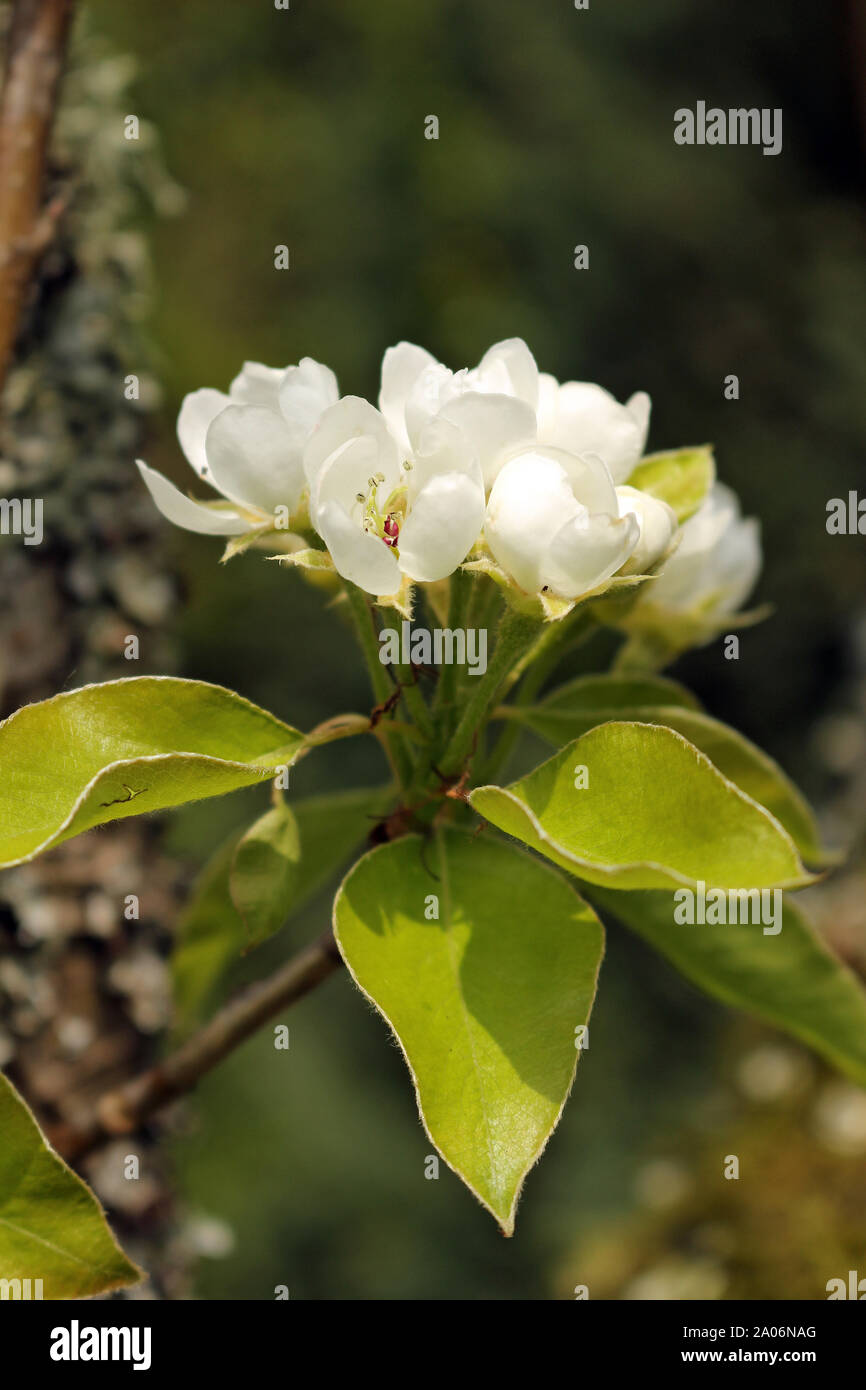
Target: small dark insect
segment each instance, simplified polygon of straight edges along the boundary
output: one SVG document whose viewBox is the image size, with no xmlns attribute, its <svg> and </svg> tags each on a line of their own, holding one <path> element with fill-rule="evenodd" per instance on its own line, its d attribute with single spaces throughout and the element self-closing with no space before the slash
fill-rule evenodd
<svg viewBox="0 0 866 1390">
<path fill-rule="evenodd" d="M 125 804 L 133 800 L 148 789 L 145 788 L 134 790 L 125 784 L 122 784 L 128 795 L 124 797 L 116 798 L 108 802 L 101 803 L 101 807 L 109 807 L 118 804 Z"/>
</svg>

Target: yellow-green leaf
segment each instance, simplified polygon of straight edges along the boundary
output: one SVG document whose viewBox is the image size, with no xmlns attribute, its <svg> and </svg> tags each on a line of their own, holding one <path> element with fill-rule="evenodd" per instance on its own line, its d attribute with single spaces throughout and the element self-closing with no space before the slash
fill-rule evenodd
<svg viewBox="0 0 866 1390">
<path fill-rule="evenodd" d="M 34 1280 L 42 1280 L 41 1296 L 48 1301 L 89 1297 L 140 1282 L 143 1273 L 125 1257 L 112 1235 L 95 1195 L 47 1144 L 32 1114 L 6 1078 L 0 1073 L 0 1281 L 10 1281 L 2 1297 L 18 1296 L 14 1281 L 30 1280 L 31 1296 L 36 1297 Z"/>
<path fill-rule="evenodd" d="M 228 792 L 272 777 L 278 768 L 292 764 L 305 748 L 302 734 L 233 692 L 204 682 L 148 676 L 87 686 L 20 709 L 0 725 L 0 867 L 23 862 L 92 826 Z"/>
<path fill-rule="evenodd" d="M 623 893 L 590 887 L 586 891 L 595 905 L 621 920 L 668 959 L 693 983 L 726 1003 L 745 1009 L 800 1039 L 860 1085 L 866 1085 L 866 991 L 853 972 L 830 952 L 801 911 L 789 900 L 785 899 L 779 934 L 765 934 L 762 926 L 730 921 L 721 925 L 676 923 L 671 892 Z"/>
<path fill-rule="evenodd" d="M 589 1020 L 603 948 L 603 934 L 597 918 L 562 876 L 505 842 L 449 830 L 427 843 L 412 835 L 372 850 L 350 871 L 335 901 L 334 926 L 340 950 L 355 980 L 393 1028 L 410 1067 L 423 1124 L 440 1153 L 509 1235 L 513 1231 L 515 1210 L 524 1177 L 539 1156 L 559 1118 L 574 1077 L 580 1033 Z"/>
<path fill-rule="evenodd" d="M 561 746 L 606 721 L 620 719 L 662 724 L 675 730 L 708 757 L 721 773 L 759 803 L 767 808 L 790 834 L 807 862 L 818 865 L 831 862 L 838 857 L 822 848 L 816 821 L 805 799 L 775 761 L 738 732 L 702 711 L 688 691 L 673 681 L 659 677 L 593 675 L 581 677 L 551 692 L 536 705 L 528 707 L 508 706 L 501 712 L 522 721 L 554 745 Z"/>
<path fill-rule="evenodd" d="M 672 729 L 659 725 L 614 720 L 592 729 L 508 789 L 485 785 L 470 793 L 471 805 L 488 820 L 583 879 L 602 885 L 626 889 L 655 888 L 704 881 L 708 886 L 728 888 L 793 887 L 810 882 L 793 841 L 778 820 L 715 769 L 707 757 Z"/>
<path fill-rule="evenodd" d="M 628 485 L 669 503 L 681 524 L 699 508 L 714 482 L 716 473 L 712 447 L 705 445 L 645 456 L 628 479 Z"/>
<path fill-rule="evenodd" d="M 230 890 L 233 903 L 245 926 L 247 944 L 253 946 L 268 938 L 284 923 L 291 908 L 300 869 L 301 847 L 298 825 L 292 810 L 284 803 L 272 808 L 256 821 L 241 838 L 236 849 L 230 875 Z"/>
<path fill-rule="evenodd" d="M 171 959 L 177 1031 L 183 1033 L 200 1020 L 213 1000 L 228 968 L 250 942 L 229 890 L 232 868 L 245 832 L 236 832 L 220 848 L 201 873 L 178 924 L 177 943 Z M 337 873 L 393 802 L 393 790 L 385 786 L 350 790 L 301 799 L 291 804 L 299 835 L 300 857 L 290 881 L 278 871 L 274 877 L 258 879 L 258 920 L 266 917 L 276 931 Z M 266 900 L 269 890 L 274 895 L 269 907 Z"/>
</svg>

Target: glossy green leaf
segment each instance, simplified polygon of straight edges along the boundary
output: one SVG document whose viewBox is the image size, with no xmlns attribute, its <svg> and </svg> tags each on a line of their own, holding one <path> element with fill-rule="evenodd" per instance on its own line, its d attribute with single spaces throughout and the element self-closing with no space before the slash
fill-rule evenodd
<svg viewBox="0 0 866 1390">
<path fill-rule="evenodd" d="M 387 786 L 342 791 L 304 798 L 291 804 L 299 826 L 301 846 L 301 866 L 295 886 L 294 908 L 300 906 L 328 882 L 354 851 L 366 841 L 379 821 L 394 804 L 394 790 Z"/>
<path fill-rule="evenodd" d="M 816 822 L 808 804 L 775 761 L 739 733 L 700 710 L 690 693 L 675 682 L 658 677 L 592 676 L 577 679 L 554 691 L 532 708 L 508 707 L 511 714 L 558 747 L 606 721 L 620 719 L 662 724 L 675 730 L 706 755 L 721 773 L 759 803 L 767 808 L 790 834 L 804 858 L 812 864 L 831 862 L 834 857 L 821 848 Z"/>
<path fill-rule="evenodd" d="M 203 682 L 148 676 L 87 686 L 20 709 L 0 726 L 0 867 L 20 863 L 93 826 L 228 792 L 272 777 L 278 767 L 292 764 L 305 748 L 302 734 L 229 690 Z"/>
<path fill-rule="evenodd" d="M 300 837 L 296 819 L 288 805 L 284 803 L 270 809 L 247 830 L 237 845 L 230 875 L 230 890 L 233 903 L 245 926 L 247 944 L 253 946 L 266 939 L 284 923 L 293 903 L 301 856 Z"/>
<path fill-rule="evenodd" d="M 591 729 L 529 775 L 506 789 L 490 786 L 476 788 L 469 796 L 474 808 L 494 824 L 578 876 L 605 886 L 633 889 L 705 882 L 712 887 L 798 886 L 810 881 L 793 842 L 778 821 L 725 777 L 701 753 L 675 731 L 661 725 L 613 721 Z"/>
<path fill-rule="evenodd" d="M 603 674 L 593 674 L 579 677 L 553 690 L 534 706 L 503 706 L 499 714 L 524 721 L 550 742 L 560 745 L 575 738 L 600 723 L 619 718 L 632 718 L 631 711 L 640 708 L 672 708 L 701 709 L 698 700 L 688 689 L 672 679 L 660 676 L 615 676 Z"/>
<path fill-rule="evenodd" d="M 42 1297 L 47 1300 L 85 1298 L 140 1282 L 143 1273 L 124 1256 L 112 1235 L 96 1197 L 47 1144 L 32 1114 L 6 1078 L 0 1073 L 0 1281 L 31 1280 L 31 1297 L 36 1297 L 34 1280 L 42 1280 Z M 12 1283 L 1 1297 L 21 1297 Z"/>
<path fill-rule="evenodd" d="M 716 473 L 712 446 L 697 446 L 647 456 L 640 462 L 627 480 L 629 485 L 668 503 L 681 523 L 696 511 L 713 485 Z"/>
<path fill-rule="evenodd" d="M 232 900 L 230 880 L 236 853 L 245 833 L 236 831 L 217 852 L 201 874 L 179 923 L 172 963 L 176 1024 L 180 1032 L 188 1031 L 206 1012 L 228 967 L 250 943 L 241 917 Z M 301 799 L 290 804 L 300 839 L 300 855 L 289 890 L 279 887 L 270 920 L 275 931 L 317 893 L 365 840 L 394 799 L 390 787 L 357 789 Z"/>
<path fill-rule="evenodd" d="M 409 1064 L 425 1129 L 446 1161 L 510 1235 L 521 1184 L 556 1125 L 573 1080 L 578 1054 L 575 1030 L 589 1020 L 603 948 L 603 934 L 598 920 L 565 879 L 514 847 L 489 837 L 475 838 L 451 829 L 427 843 L 412 835 L 372 850 L 350 871 L 335 901 L 334 924 L 339 947 L 355 980 L 393 1029 Z"/>
<path fill-rule="evenodd" d="M 797 1037 L 861 1085 L 866 1085 L 866 991 L 855 975 L 829 951 L 800 910 L 789 899 L 784 902 L 781 930 L 776 934 L 764 934 L 763 926 L 731 922 L 721 925 L 675 923 L 673 895 L 668 892 L 622 893 L 588 886 L 587 895 L 601 909 L 620 919 L 671 961 L 689 979 L 710 995 L 755 1014 Z"/>
</svg>

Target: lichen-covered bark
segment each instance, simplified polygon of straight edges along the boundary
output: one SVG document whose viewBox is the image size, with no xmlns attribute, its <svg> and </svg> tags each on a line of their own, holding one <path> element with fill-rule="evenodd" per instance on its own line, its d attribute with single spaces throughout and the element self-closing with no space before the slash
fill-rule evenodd
<svg viewBox="0 0 866 1390">
<path fill-rule="evenodd" d="M 43 499 L 44 540 L 30 546 L 18 535 L 0 536 L 0 702 L 2 713 L 87 681 L 139 674 L 145 664 L 124 658 L 125 638 L 138 635 L 148 671 L 170 671 L 174 652 L 165 634 L 179 588 L 159 549 L 160 524 L 137 479 L 133 461 L 159 393 L 147 371 L 140 319 L 147 300 L 147 247 L 128 224 L 144 200 L 170 208 L 179 195 L 160 168 L 150 131 L 134 146 L 123 139 L 124 90 L 131 74 L 128 63 L 86 38 L 77 42 L 63 92 L 42 200 L 60 199 L 64 208 L 31 282 L 4 395 L 0 443 L 0 497 Z M 152 1061 L 168 1017 L 169 999 L 165 956 L 178 897 L 179 871 L 161 855 L 156 830 L 146 823 L 128 822 L 90 834 L 0 878 L 0 1061 L 49 1129 Z M 147 1137 L 118 1143 L 92 1155 L 83 1166 L 131 1255 L 157 1275 L 147 1292 L 182 1293 L 186 1257 L 175 1233 L 166 1248 L 172 1200 L 168 1177 Z M 141 1177 L 124 1177 L 124 1158 L 140 1154 Z M 138 400 L 128 400 L 124 382 L 133 375 L 139 378 Z M 139 899 L 139 917 L 124 915 L 130 894 Z M 46 747 L 41 775 L 52 776 L 52 750 Z"/>
</svg>

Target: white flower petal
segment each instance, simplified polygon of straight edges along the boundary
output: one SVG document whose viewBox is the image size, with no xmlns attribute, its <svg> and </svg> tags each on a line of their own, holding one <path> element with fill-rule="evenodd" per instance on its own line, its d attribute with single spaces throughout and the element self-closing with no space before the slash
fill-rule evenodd
<svg viewBox="0 0 866 1390">
<path fill-rule="evenodd" d="M 329 501 L 320 508 L 317 521 L 317 529 L 325 542 L 338 572 L 345 578 L 374 595 L 391 595 L 398 591 L 400 584 L 400 572 L 395 554 L 376 536 L 365 533 L 359 524 L 349 516 L 339 502 Z"/>
<path fill-rule="evenodd" d="M 535 593 L 541 586 L 541 563 L 550 543 L 563 523 L 583 510 L 576 499 L 567 475 L 560 463 L 542 453 L 530 451 L 505 462 L 493 486 L 487 508 L 485 535 L 493 556 L 525 591 Z"/>
<path fill-rule="evenodd" d="M 232 536 L 242 534 L 251 529 L 250 523 L 231 511 L 212 509 L 186 496 L 161 474 L 140 460 L 135 460 L 141 475 L 159 511 L 172 523 L 187 530 L 203 534 Z"/>
<path fill-rule="evenodd" d="M 245 361 L 241 371 L 232 381 L 229 389 L 232 400 L 239 404 L 253 404 L 273 409 L 278 407 L 277 396 L 285 372 L 284 368 L 272 368 L 256 361 Z"/>
<path fill-rule="evenodd" d="M 674 607 L 691 606 L 693 599 L 698 603 L 704 591 L 703 576 L 712 570 L 712 555 L 723 539 L 726 532 L 736 519 L 737 513 L 714 488 L 697 512 L 683 524 L 679 546 L 653 585 L 652 599 Z"/>
<path fill-rule="evenodd" d="M 653 582 L 651 594 L 646 595 L 647 601 L 673 608 L 690 608 L 693 597 L 696 604 L 700 601 L 700 578 L 706 562 L 706 555 L 690 546 L 689 521 L 685 521 L 681 529 L 681 539 L 677 549 L 666 562 L 661 572 Z"/>
<path fill-rule="evenodd" d="M 238 503 L 251 506 L 271 516 L 277 507 L 286 506 L 292 513 L 297 506 L 305 482 L 299 455 L 290 432 L 278 411 L 254 405 L 231 405 L 216 417 L 208 430 L 206 448 L 210 477 L 221 492 Z"/>
<path fill-rule="evenodd" d="M 208 429 L 214 418 L 231 403 L 231 398 L 226 394 L 212 388 L 203 388 L 186 395 L 181 405 L 177 421 L 177 434 L 182 449 L 187 459 L 199 476 L 208 478 L 207 460 L 205 450 L 205 441 Z"/>
<path fill-rule="evenodd" d="M 364 506 L 357 498 L 362 495 L 366 498 L 371 493 L 370 478 L 382 471 L 379 467 L 380 457 L 378 442 L 373 436 L 366 435 L 350 439 L 335 450 L 320 468 L 311 497 L 311 516 L 316 527 L 319 509 L 336 502 L 351 516 L 356 517 L 359 531 L 361 528 Z M 394 486 L 396 473 L 375 488 L 376 500 L 382 505 Z"/>
<path fill-rule="evenodd" d="M 422 488 L 400 531 L 399 540 L 399 562 L 401 570 L 412 579 L 421 582 L 433 582 L 449 576 L 465 558 L 480 534 L 484 522 L 485 502 L 483 486 L 465 473 L 451 472 L 432 477 Z"/>
<path fill-rule="evenodd" d="M 643 453 L 648 421 L 648 397 L 645 405 L 639 398 L 632 409 L 619 404 L 611 394 L 593 383 L 569 382 L 560 386 L 554 414 L 550 414 L 549 402 L 545 401 L 546 416 L 543 429 L 539 430 L 539 442 L 556 446 L 577 454 L 595 453 L 604 460 L 615 482 L 625 482 Z"/>
<path fill-rule="evenodd" d="M 554 458 L 563 469 L 568 477 L 577 500 L 592 513 L 600 512 L 618 516 L 618 506 L 614 484 L 606 463 L 597 454 L 589 453 L 577 455 L 565 450 L 541 447 L 537 449 L 537 453 Z"/>
<path fill-rule="evenodd" d="M 762 566 L 762 552 L 759 522 L 752 517 L 734 522 L 717 552 L 714 582 L 722 592 L 714 610 L 720 614 L 732 613 L 742 607 L 755 585 Z"/>
<path fill-rule="evenodd" d="M 524 341 L 519 338 L 512 338 L 493 345 L 483 356 L 476 373 L 483 383 L 483 390 L 512 395 L 524 401 L 535 411 L 538 403 L 539 387 L 539 375 L 535 359 Z"/>
<path fill-rule="evenodd" d="M 625 563 L 638 541 L 639 527 L 636 518 L 630 514 L 620 519 L 603 514 L 591 515 L 582 508 L 579 514 L 569 519 L 554 535 L 542 564 L 540 574 L 542 584 L 563 598 L 577 598 L 604 583 Z"/>
<path fill-rule="evenodd" d="M 703 554 L 715 548 L 721 541 L 728 529 L 740 519 L 741 509 L 738 497 L 730 487 L 717 481 L 696 513 L 689 519 L 683 541 L 687 553 L 693 551 Z"/>
<path fill-rule="evenodd" d="M 368 437 L 375 442 L 378 464 L 376 471 L 384 472 L 390 488 L 396 486 L 400 476 L 400 453 L 383 417 L 369 402 L 357 396 L 346 396 L 324 411 L 308 439 L 303 456 L 303 467 L 308 480 L 314 490 L 317 477 L 324 464 L 344 445 L 357 438 Z"/>
<path fill-rule="evenodd" d="M 697 511 L 682 525 L 679 545 L 652 586 L 652 600 L 673 607 L 688 607 L 699 602 L 705 591 L 704 577 L 712 572 L 712 555 L 722 542 L 726 532 L 739 518 L 739 505 L 734 493 L 722 484 L 716 483 Z"/>
<path fill-rule="evenodd" d="M 640 454 L 643 454 L 649 429 L 651 410 L 651 398 L 646 392 L 640 391 L 633 394 L 627 401 L 626 406 L 636 423 L 641 434 Z"/>
<path fill-rule="evenodd" d="M 446 405 L 460 395 L 465 386 L 467 372 L 455 373 L 435 361 L 423 368 L 414 381 L 406 401 L 405 410 L 405 428 L 411 447 L 418 448 L 424 428 Z"/>
<path fill-rule="evenodd" d="M 713 599 L 711 611 L 722 614 L 733 611 L 744 602 L 756 582 L 762 563 L 759 527 L 755 519 L 741 519 L 739 500 L 734 492 L 724 484 L 716 483 L 698 511 L 682 525 L 680 543 L 654 584 L 648 600 L 670 608 L 694 609 L 705 605 L 707 600 Z"/>
<path fill-rule="evenodd" d="M 458 473 L 466 475 L 483 494 L 484 484 L 480 465 L 476 452 L 463 430 L 446 418 L 444 413 L 436 416 L 427 425 L 422 433 L 418 450 L 412 461 L 411 469 L 406 474 L 408 504 L 410 509 L 424 486 L 434 477 L 448 473 Z"/>
<path fill-rule="evenodd" d="M 324 411 L 338 402 L 339 393 L 336 375 L 328 368 L 307 356 L 296 366 L 289 366 L 282 375 L 278 391 L 278 404 L 299 454 Z"/>
<path fill-rule="evenodd" d="M 640 533 L 638 542 L 629 559 L 628 572 L 643 574 L 659 559 L 668 547 L 677 529 L 677 519 L 673 509 L 666 503 L 630 486 L 620 486 L 616 490 L 620 516 L 633 515 L 638 522 Z"/>
<path fill-rule="evenodd" d="M 539 373 L 538 385 L 537 421 L 538 429 L 538 438 L 547 440 L 551 438 L 556 425 L 560 385 L 556 378 L 548 373 Z"/>
<path fill-rule="evenodd" d="M 396 440 L 406 455 L 411 450 L 406 425 L 406 404 L 413 386 L 422 371 L 437 364 L 431 354 L 419 346 L 406 342 L 400 342 L 395 346 L 387 349 L 383 357 L 379 408 Z"/>
<path fill-rule="evenodd" d="M 467 392 L 444 406 L 437 418 L 446 420 L 458 426 L 465 435 L 474 455 L 479 459 L 486 488 L 491 488 L 507 455 L 519 447 L 534 444 L 537 423 L 534 412 L 526 402 L 507 395 Z"/>
</svg>

